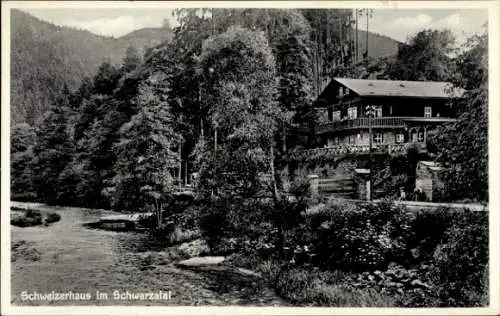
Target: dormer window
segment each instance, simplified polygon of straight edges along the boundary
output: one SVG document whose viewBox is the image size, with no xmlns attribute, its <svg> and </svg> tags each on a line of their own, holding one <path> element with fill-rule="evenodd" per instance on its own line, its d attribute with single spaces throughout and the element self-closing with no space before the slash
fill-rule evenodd
<svg viewBox="0 0 500 316">
<path fill-rule="evenodd" d="M 424 111 L 424 117 L 429 118 L 433 117 L 432 116 L 432 107 L 430 106 L 425 106 Z"/>
</svg>

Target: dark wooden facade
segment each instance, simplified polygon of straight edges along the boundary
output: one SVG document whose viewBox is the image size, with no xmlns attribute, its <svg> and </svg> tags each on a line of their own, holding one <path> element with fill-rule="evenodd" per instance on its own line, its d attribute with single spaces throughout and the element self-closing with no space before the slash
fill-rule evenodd
<svg viewBox="0 0 500 316">
<path fill-rule="evenodd" d="M 373 144 L 382 145 L 417 143 L 425 144 L 428 131 L 440 124 L 454 120 L 455 113 L 451 105 L 455 96 L 448 96 L 449 92 L 443 91 L 446 83 L 372 80 L 363 80 L 338 78 L 331 81 L 314 104 L 321 118 L 319 123 L 316 127 L 316 133 L 322 137 L 324 147 L 348 145 L 354 145 L 364 146 L 369 144 L 369 127 L 371 126 L 373 130 L 372 136 Z M 375 117 L 371 118 L 367 117 L 367 106 L 375 106 Z"/>
</svg>

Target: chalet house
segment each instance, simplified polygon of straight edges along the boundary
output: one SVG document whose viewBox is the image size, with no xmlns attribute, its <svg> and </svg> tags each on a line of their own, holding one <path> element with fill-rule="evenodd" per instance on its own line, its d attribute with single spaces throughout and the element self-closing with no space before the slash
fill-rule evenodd
<svg viewBox="0 0 500 316">
<path fill-rule="evenodd" d="M 454 88 L 446 82 L 428 82 L 335 78 L 329 82 L 316 101 L 314 105 L 321 118 L 319 123 L 316 127 L 316 134 L 322 137 L 323 147 L 330 148 L 340 147 L 361 148 L 368 150 L 369 140 L 369 128 L 372 127 L 372 145 L 376 148 L 384 147 L 390 150 L 402 151 L 408 143 L 420 144 L 424 149 L 428 131 L 440 124 L 454 120 L 456 114 L 451 104 L 454 99 L 462 97 L 463 91 Z M 370 118 L 368 109 L 372 109 Z"/>
</svg>

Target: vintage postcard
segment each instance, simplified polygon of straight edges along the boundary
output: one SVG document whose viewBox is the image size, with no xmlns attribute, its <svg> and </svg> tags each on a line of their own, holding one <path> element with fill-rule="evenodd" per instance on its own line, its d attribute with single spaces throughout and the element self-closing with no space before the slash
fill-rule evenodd
<svg viewBox="0 0 500 316">
<path fill-rule="evenodd" d="M 499 256 L 498 178 L 499 92 L 500 2 L 374 2 L 370 1 L 266 2 L 119 2 L 2 1 L 2 315 L 205 314 L 497 314 L 499 310 Z"/>
</svg>

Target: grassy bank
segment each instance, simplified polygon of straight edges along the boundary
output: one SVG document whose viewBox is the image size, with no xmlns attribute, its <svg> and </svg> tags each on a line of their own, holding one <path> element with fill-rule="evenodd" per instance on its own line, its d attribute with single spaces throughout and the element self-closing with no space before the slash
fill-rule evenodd
<svg viewBox="0 0 500 316">
<path fill-rule="evenodd" d="M 371 307 L 478 307 L 488 305 L 488 229 L 487 212 L 473 212 L 465 209 L 451 212 L 444 208 L 429 212 L 407 212 L 403 206 L 386 203 L 357 205 L 333 200 L 324 205 L 321 211 L 307 216 L 285 232 L 284 250 L 282 256 L 276 246 L 277 242 L 272 231 L 255 230 L 252 238 L 246 241 L 238 240 L 238 236 L 222 238 L 219 244 L 226 245 L 230 239 L 235 246 L 227 264 L 239 266 L 260 272 L 280 296 L 299 306 Z"/>
</svg>

